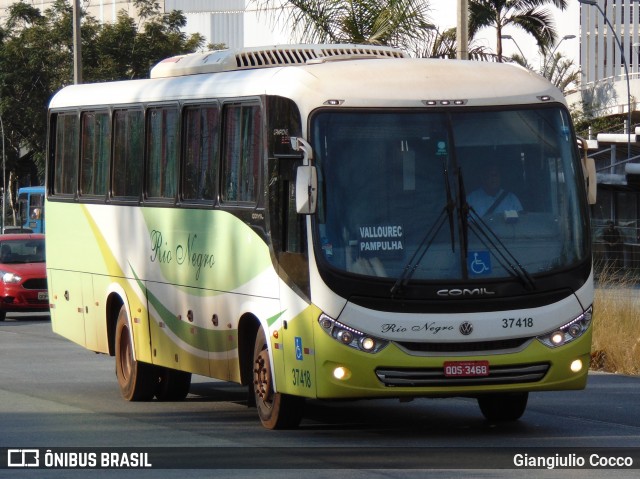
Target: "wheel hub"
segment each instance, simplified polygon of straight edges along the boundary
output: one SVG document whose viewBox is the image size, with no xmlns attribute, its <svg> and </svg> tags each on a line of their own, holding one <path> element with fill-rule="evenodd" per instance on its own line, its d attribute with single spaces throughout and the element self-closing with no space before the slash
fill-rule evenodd
<svg viewBox="0 0 640 479">
<path fill-rule="evenodd" d="M 255 392 L 257 396 L 264 401 L 268 400 L 270 398 L 272 391 L 271 377 L 270 364 L 266 350 L 260 353 L 256 358 L 254 365 L 254 378 Z"/>
</svg>

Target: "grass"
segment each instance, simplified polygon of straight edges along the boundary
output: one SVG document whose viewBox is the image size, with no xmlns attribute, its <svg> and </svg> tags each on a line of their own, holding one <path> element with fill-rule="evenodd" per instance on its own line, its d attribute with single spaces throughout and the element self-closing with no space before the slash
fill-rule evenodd
<svg viewBox="0 0 640 479">
<path fill-rule="evenodd" d="M 623 273 L 618 273 L 606 267 L 601 270 L 596 286 L 594 303 L 592 355 L 591 369 L 629 375 L 640 375 L 640 297 L 637 279 Z"/>
</svg>

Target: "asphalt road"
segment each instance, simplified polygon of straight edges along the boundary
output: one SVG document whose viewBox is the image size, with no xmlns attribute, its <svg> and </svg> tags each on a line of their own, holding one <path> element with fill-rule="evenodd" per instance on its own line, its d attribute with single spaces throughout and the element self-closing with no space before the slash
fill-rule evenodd
<svg viewBox="0 0 640 479">
<path fill-rule="evenodd" d="M 636 477 L 640 476 L 640 378 L 606 374 L 591 374 L 586 391 L 555 392 L 531 394 L 526 414 L 517 423 L 495 424 L 484 420 L 473 398 L 419 399 L 406 403 L 390 400 L 339 402 L 309 401 L 300 429 L 289 431 L 268 431 L 261 427 L 255 410 L 247 407 L 245 390 L 236 385 L 196 376 L 186 401 L 134 403 L 122 400 L 117 387 L 113 358 L 95 354 L 53 334 L 47 317 L 10 316 L 0 324 L 0 456 L 0 477 L 86 477 L 86 471 L 71 467 L 56 469 L 20 470 L 8 468 L 10 449 L 38 449 L 41 462 L 48 449 L 61 461 L 81 452 L 97 454 L 98 462 L 103 452 L 148 452 L 156 470 L 92 469 L 91 477 L 274 477 L 351 477 L 514 477 L 514 454 L 530 457 L 558 457 L 589 462 L 592 452 L 605 457 L 630 456 L 633 466 L 582 469 L 578 467 L 518 469 L 518 477 Z M 160 465 L 174 464 L 183 469 L 156 468 Z"/>
</svg>

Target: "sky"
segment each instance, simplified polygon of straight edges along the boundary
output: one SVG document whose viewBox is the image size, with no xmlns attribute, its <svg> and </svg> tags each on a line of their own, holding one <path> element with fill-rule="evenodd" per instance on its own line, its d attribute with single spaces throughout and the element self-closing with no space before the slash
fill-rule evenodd
<svg viewBox="0 0 640 479">
<path fill-rule="evenodd" d="M 578 0 L 569 0 L 567 9 L 562 11 L 550 4 L 546 8 L 552 12 L 559 39 L 567 35 L 576 35 L 575 39 L 564 40 L 558 46 L 557 52 L 561 52 L 568 58 L 573 59 L 575 65 L 579 66 L 579 23 L 580 5 Z M 518 28 L 509 27 L 502 33 L 510 35 L 514 38 L 517 45 L 511 40 L 503 40 L 503 54 L 507 56 L 518 53 L 518 45 L 532 67 L 541 67 L 538 52 L 533 37 L 522 33 Z M 457 18 L 457 0 L 428 0 L 431 11 L 430 17 L 432 21 L 441 31 L 456 26 Z M 480 44 L 496 52 L 495 28 L 484 28 L 476 37 Z"/>
</svg>

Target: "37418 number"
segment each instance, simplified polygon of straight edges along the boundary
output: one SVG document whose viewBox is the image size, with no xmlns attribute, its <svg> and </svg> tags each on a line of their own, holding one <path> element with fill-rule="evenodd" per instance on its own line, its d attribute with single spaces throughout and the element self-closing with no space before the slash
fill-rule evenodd
<svg viewBox="0 0 640 479">
<path fill-rule="evenodd" d="M 502 318 L 502 328 L 533 328 L 533 318 L 529 317 L 524 318 Z"/>
<path fill-rule="evenodd" d="M 311 388 L 311 374 L 309 370 L 304 370 L 296 368 L 293 368 L 292 371 L 293 382 L 293 386 L 297 386 L 302 387 Z"/>
</svg>

